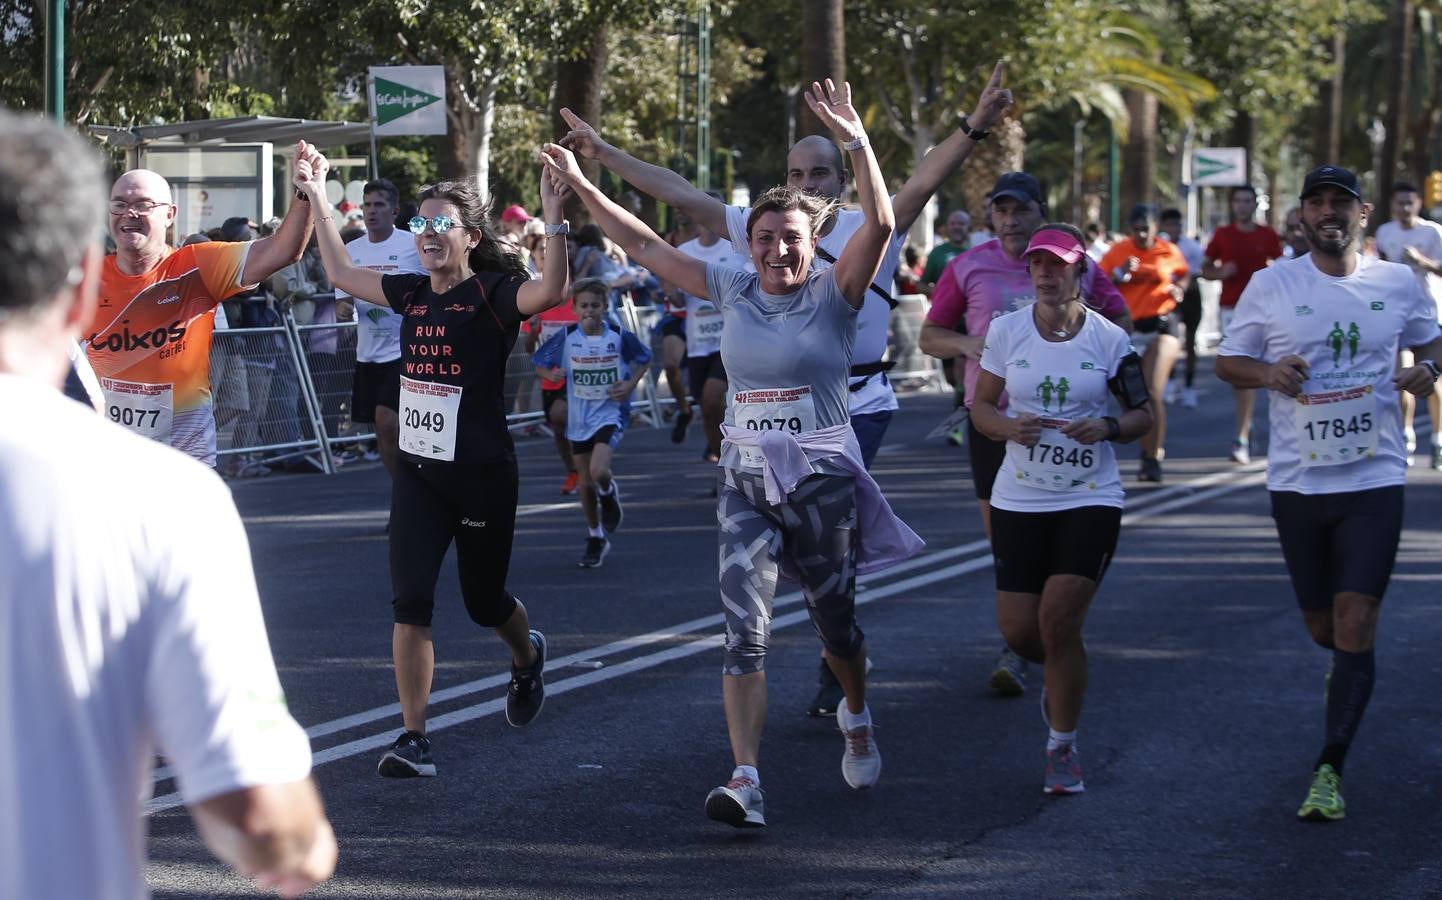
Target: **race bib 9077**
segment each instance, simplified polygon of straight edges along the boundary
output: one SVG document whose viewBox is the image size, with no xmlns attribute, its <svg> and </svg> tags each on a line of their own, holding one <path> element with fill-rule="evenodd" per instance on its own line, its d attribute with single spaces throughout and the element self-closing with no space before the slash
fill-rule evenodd
<svg viewBox="0 0 1442 900">
<path fill-rule="evenodd" d="M 112 421 L 141 436 L 169 444 L 173 420 L 173 384 L 149 384 L 102 377 L 100 381 L 105 400 L 105 415 Z"/>
</svg>

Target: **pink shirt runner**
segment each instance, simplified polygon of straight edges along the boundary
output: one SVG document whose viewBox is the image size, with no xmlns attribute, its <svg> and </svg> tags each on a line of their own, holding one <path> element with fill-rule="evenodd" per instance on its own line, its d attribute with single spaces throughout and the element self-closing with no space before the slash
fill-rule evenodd
<svg viewBox="0 0 1442 900">
<path fill-rule="evenodd" d="M 1024 259 L 1014 259 L 1005 253 L 1000 240 L 991 240 L 959 255 L 947 265 L 935 287 L 926 321 L 953 330 L 964 317 L 968 335 L 984 337 L 993 319 L 1034 303 L 1035 294 Z M 1100 271 L 1095 264 L 1089 264 L 1082 278 L 1082 295 L 1087 305 L 1110 320 L 1115 320 L 1127 311 L 1126 302 L 1109 278 L 1099 277 Z M 963 377 L 966 407 L 972 406 L 980 370 L 980 360 L 965 357 Z M 998 403 L 999 409 L 1007 406 L 1004 392 Z"/>
</svg>

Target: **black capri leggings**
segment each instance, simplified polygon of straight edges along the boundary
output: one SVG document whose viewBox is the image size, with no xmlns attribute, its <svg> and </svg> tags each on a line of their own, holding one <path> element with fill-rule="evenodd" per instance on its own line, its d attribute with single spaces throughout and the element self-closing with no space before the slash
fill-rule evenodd
<svg viewBox="0 0 1442 900">
<path fill-rule="evenodd" d="M 512 547 L 518 498 L 518 470 L 514 461 L 479 464 L 419 465 L 402 459 L 395 473 L 389 534 L 389 549 L 395 623 L 427 627 L 431 625 L 436 586 L 442 561 L 453 540 L 456 545 L 461 592 L 469 617 L 479 625 L 495 628 L 509 620 L 517 601 L 505 588 Z"/>
</svg>

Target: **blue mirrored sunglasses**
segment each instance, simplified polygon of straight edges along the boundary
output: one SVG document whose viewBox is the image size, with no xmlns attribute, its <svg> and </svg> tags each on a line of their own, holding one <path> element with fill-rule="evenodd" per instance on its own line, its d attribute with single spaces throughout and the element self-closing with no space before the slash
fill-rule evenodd
<svg viewBox="0 0 1442 900">
<path fill-rule="evenodd" d="M 408 221 L 408 228 L 411 233 L 418 235 L 423 233 L 429 223 L 436 234 L 444 234 L 456 224 L 450 217 L 443 215 L 438 215 L 428 219 L 421 216 L 415 216 Z"/>
</svg>

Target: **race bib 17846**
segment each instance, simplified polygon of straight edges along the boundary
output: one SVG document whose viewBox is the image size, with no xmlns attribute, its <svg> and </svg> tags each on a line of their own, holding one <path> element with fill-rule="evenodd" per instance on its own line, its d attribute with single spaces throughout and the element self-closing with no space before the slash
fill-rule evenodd
<svg viewBox="0 0 1442 900">
<path fill-rule="evenodd" d="M 1097 489 L 1096 473 L 1099 466 L 1099 455 L 1097 446 L 1082 444 L 1064 435 L 1060 429 L 1069 424 L 1069 419 L 1041 418 L 1042 430 L 1039 441 L 1033 446 L 1027 447 L 1013 441 L 1007 442 L 1007 453 L 1013 465 L 1017 481 L 1035 487 L 1056 491 L 1093 491 Z"/>
</svg>

